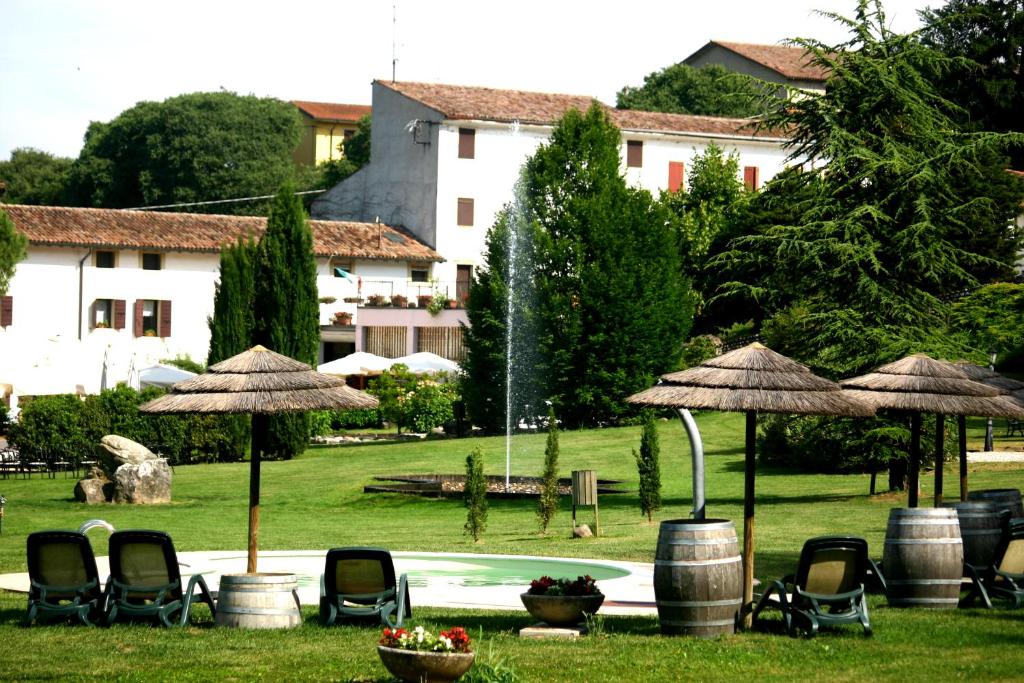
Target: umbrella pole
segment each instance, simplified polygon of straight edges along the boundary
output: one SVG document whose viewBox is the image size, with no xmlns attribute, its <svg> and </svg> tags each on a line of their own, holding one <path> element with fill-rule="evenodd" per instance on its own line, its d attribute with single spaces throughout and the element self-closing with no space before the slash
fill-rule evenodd
<svg viewBox="0 0 1024 683">
<path fill-rule="evenodd" d="M 745 477 L 744 482 L 744 537 L 743 560 L 743 607 L 741 613 L 743 617 L 743 627 L 748 630 L 752 625 L 753 586 L 754 566 L 754 501 L 756 430 L 757 411 L 746 411 Z"/>
<path fill-rule="evenodd" d="M 944 433 L 945 431 L 943 414 L 936 414 L 936 423 L 935 458 L 934 487 L 934 507 L 940 507 L 943 501 L 944 451 Z"/>
<path fill-rule="evenodd" d="M 922 417 L 920 412 L 914 412 L 911 417 L 910 472 L 909 470 L 908 493 L 908 507 L 913 508 L 918 508 L 920 457 L 921 425 Z"/>
<path fill-rule="evenodd" d="M 960 501 L 966 501 L 968 494 L 967 444 L 966 416 L 958 416 L 958 431 L 960 466 Z"/>
<path fill-rule="evenodd" d="M 247 573 L 252 574 L 257 573 L 257 558 L 259 527 L 260 466 L 261 462 L 261 451 L 266 430 L 267 415 L 253 414 L 252 419 L 249 501 L 249 523 L 248 546 Z"/>
</svg>

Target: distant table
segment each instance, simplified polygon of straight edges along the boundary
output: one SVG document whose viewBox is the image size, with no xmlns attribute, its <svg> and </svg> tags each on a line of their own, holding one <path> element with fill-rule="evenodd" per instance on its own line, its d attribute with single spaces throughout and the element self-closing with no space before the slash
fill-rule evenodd
<svg viewBox="0 0 1024 683">
<path fill-rule="evenodd" d="M 1012 436 L 1017 433 L 1024 437 L 1024 421 L 1020 420 L 1015 420 L 1007 419 L 1007 429 L 1006 436 Z"/>
</svg>

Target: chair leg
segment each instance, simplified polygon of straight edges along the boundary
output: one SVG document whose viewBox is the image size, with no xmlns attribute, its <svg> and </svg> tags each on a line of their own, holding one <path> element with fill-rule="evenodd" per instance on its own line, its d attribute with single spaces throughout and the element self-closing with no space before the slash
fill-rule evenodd
<svg viewBox="0 0 1024 683">
<path fill-rule="evenodd" d="M 206 603 L 209 607 L 212 615 L 216 618 L 216 610 L 215 603 L 204 579 L 201 574 L 196 574 L 191 577 L 184 595 L 182 609 L 180 617 L 180 625 L 184 626 L 189 622 L 191 607 L 197 601 Z M 197 587 L 201 594 L 197 597 L 193 596 Z"/>
<path fill-rule="evenodd" d="M 970 564 L 964 562 L 963 571 L 971 580 L 971 585 L 967 595 L 960 601 L 959 606 L 964 607 L 969 607 L 977 597 L 981 597 L 986 609 L 992 609 L 993 607 L 990 597 L 978 569 Z"/>
</svg>

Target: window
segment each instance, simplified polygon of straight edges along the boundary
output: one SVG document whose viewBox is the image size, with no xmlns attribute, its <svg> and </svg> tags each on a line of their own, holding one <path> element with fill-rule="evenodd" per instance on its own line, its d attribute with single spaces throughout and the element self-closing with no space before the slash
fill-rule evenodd
<svg viewBox="0 0 1024 683">
<path fill-rule="evenodd" d="M 627 167 L 642 167 L 643 161 L 643 141 L 627 141 Z"/>
<path fill-rule="evenodd" d="M 462 226 L 472 226 L 474 222 L 474 200 L 471 198 L 459 198 L 457 212 L 457 225 Z"/>
<path fill-rule="evenodd" d="M 676 161 L 670 161 L 668 172 L 668 192 L 677 192 L 683 187 L 684 175 L 684 162 Z"/>
<path fill-rule="evenodd" d="M 468 299 L 472 278 L 472 265 L 457 265 L 456 296 L 459 305 L 465 305 Z"/>
<path fill-rule="evenodd" d="M 109 299 L 98 299 L 93 302 L 90 329 L 105 328 L 113 328 L 113 300 Z"/>
<path fill-rule="evenodd" d="M 0 299 L 0 327 L 7 327 L 13 324 L 13 296 L 2 296 Z"/>
<path fill-rule="evenodd" d="M 343 140 L 346 142 L 351 140 L 355 135 L 356 130 L 352 129 L 345 129 L 343 133 Z M 342 149 L 341 151 L 343 151 L 343 147 Z"/>
<path fill-rule="evenodd" d="M 96 268 L 115 268 L 116 264 L 116 254 L 114 251 L 106 250 L 99 250 L 94 253 L 95 260 L 94 262 Z"/>
<path fill-rule="evenodd" d="M 351 279 L 350 275 L 354 272 L 353 261 L 331 261 L 332 269 L 332 276 L 348 279 Z"/>
<path fill-rule="evenodd" d="M 134 310 L 134 333 L 135 337 L 148 336 L 171 337 L 171 302 L 166 300 L 136 300 Z"/>
<path fill-rule="evenodd" d="M 430 273 L 429 266 L 414 266 L 410 268 L 410 281 L 414 283 L 425 283 L 429 282 L 429 275 Z"/>
<path fill-rule="evenodd" d="M 475 159 L 475 129 L 469 128 L 459 128 L 458 158 L 463 159 Z"/>
<path fill-rule="evenodd" d="M 759 186 L 759 168 L 755 166 L 744 166 L 744 184 L 747 190 L 756 190 Z"/>
<path fill-rule="evenodd" d="M 151 253 L 144 252 L 141 256 L 142 270 L 162 270 L 162 254 L 158 253 Z"/>
</svg>

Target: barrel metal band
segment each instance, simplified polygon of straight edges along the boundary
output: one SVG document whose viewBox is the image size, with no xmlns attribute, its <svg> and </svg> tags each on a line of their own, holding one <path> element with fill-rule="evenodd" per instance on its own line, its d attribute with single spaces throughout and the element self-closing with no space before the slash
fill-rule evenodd
<svg viewBox="0 0 1024 683">
<path fill-rule="evenodd" d="M 668 601 L 660 600 L 656 601 L 657 606 L 662 607 L 709 607 L 742 605 L 742 598 L 735 599 L 714 600 L 706 601 Z"/>
<path fill-rule="evenodd" d="M 962 538 L 957 537 L 955 538 L 918 539 L 886 539 L 884 544 L 891 545 L 912 545 L 945 544 L 962 544 Z"/>
<path fill-rule="evenodd" d="M 888 585 L 901 586 L 932 585 L 955 585 L 959 586 L 961 583 L 961 578 L 955 579 L 913 579 L 897 580 L 887 579 Z"/>
<path fill-rule="evenodd" d="M 958 517 L 948 518 L 931 519 L 927 518 L 917 519 L 905 519 L 889 520 L 888 524 L 906 526 L 933 525 L 949 525 L 958 524 Z"/>
<path fill-rule="evenodd" d="M 704 566 L 737 563 L 742 561 L 740 556 L 726 558 L 701 560 L 655 560 L 655 566 Z"/>
<path fill-rule="evenodd" d="M 236 607 L 229 605 L 222 606 L 218 604 L 217 609 L 217 613 L 240 614 L 265 615 L 272 616 L 299 616 L 299 611 L 295 608 L 288 609 L 268 608 L 242 607 Z"/>
<path fill-rule="evenodd" d="M 671 540 L 659 540 L 659 545 L 672 545 L 695 546 L 706 546 L 734 544 L 738 545 L 738 541 L 735 537 L 724 539 L 693 539 Z"/>
<path fill-rule="evenodd" d="M 667 620 L 661 619 L 660 623 L 664 625 L 683 627 L 700 627 L 723 626 L 732 626 L 736 624 L 734 619 L 695 621 L 687 621 Z"/>
</svg>

